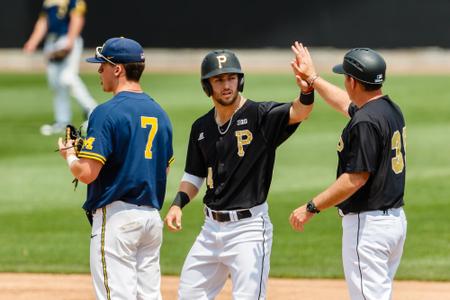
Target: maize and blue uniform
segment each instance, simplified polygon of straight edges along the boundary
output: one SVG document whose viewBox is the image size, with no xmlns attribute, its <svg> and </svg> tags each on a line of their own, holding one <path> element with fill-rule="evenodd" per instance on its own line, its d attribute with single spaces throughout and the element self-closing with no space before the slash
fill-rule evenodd
<svg viewBox="0 0 450 300">
<path fill-rule="evenodd" d="M 96 292 L 98 299 L 160 299 L 160 279 L 159 252 L 162 241 L 162 232 L 163 224 L 159 214 L 164 200 L 166 187 L 167 169 L 173 159 L 172 136 L 172 128 L 169 118 L 162 108 L 148 94 L 123 91 L 115 95 L 111 100 L 98 106 L 90 116 L 87 136 L 79 157 L 97 160 L 104 165 L 98 176 L 88 187 L 87 199 L 82 208 L 94 212 L 91 240 L 90 261 L 92 275 Z"/>
<path fill-rule="evenodd" d="M 87 117 L 96 106 L 96 102 L 90 94 L 79 76 L 79 67 L 83 46 L 83 39 L 79 36 L 75 40 L 72 50 L 66 58 L 61 61 L 53 61 L 49 60 L 47 68 L 47 74 L 49 85 L 54 91 L 54 115 L 55 121 L 54 128 L 41 129 L 42 134 L 48 134 L 57 133 L 65 129 L 65 125 L 71 122 L 72 114 L 70 100 L 70 95 L 74 96 L 82 108 Z M 48 55 L 55 51 L 63 49 L 66 45 L 68 32 L 72 13 L 84 15 L 86 10 L 86 3 L 82 0 L 44 0 L 41 16 L 46 17 L 48 26 L 47 34 L 44 46 L 44 52 Z"/>
</svg>

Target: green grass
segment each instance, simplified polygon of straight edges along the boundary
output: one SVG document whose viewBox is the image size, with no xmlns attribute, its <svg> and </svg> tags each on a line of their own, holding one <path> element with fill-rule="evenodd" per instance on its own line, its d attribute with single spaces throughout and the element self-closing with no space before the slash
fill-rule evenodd
<svg viewBox="0 0 450 300">
<path fill-rule="evenodd" d="M 44 137 L 39 134 L 39 126 L 52 120 L 51 93 L 48 89 L 44 75 L 0 74 L 0 272 L 47 272 L 80 273 L 88 272 L 90 229 L 81 207 L 87 189 L 82 185 L 74 193 L 66 163 L 54 151 L 57 137 Z M 407 123 L 407 189 L 405 198 L 408 221 L 408 234 L 404 254 L 397 278 L 424 280 L 450 280 L 450 111 L 449 76 L 390 76 L 384 90 L 402 107 Z M 336 143 L 346 120 L 318 99 L 314 113 L 279 150 L 269 199 L 270 213 L 274 226 L 274 238 L 271 262 L 271 276 L 286 277 L 318 277 L 343 278 L 341 263 L 341 237 L 340 219 L 334 209 L 323 212 L 308 224 L 304 233 L 293 232 L 287 219 L 292 210 L 326 187 L 334 180 L 336 164 Z M 176 160 L 170 173 L 166 203 L 162 212 L 163 217 L 176 190 L 183 171 L 188 135 L 192 122 L 211 107 L 211 102 L 202 93 L 197 75 L 176 75 L 146 74 L 142 82 L 145 90 L 155 97 L 168 112 L 174 126 L 174 147 Z M 175 234 L 165 231 L 161 257 L 162 271 L 167 274 L 179 274 L 185 257 L 201 227 L 203 220 L 200 196 L 193 203 L 184 209 L 182 233 Z M 247 74 L 245 95 L 250 99 L 288 101 L 295 97 L 298 91 L 290 75 L 269 75 Z M 96 74 L 82 77 L 97 100 L 105 101 L 111 96 L 102 92 Z M 81 110 L 74 104 L 74 124 L 81 123 Z M 341 77 L 327 77 L 334 82 L 341 83 Z"/>
</svg>

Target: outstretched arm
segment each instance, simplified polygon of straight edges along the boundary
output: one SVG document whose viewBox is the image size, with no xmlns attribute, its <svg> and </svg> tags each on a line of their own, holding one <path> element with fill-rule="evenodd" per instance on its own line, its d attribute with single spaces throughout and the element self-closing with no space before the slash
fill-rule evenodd
<svg viewBox="0 0 450 300">
<path fill-rule="evenodd" d="M 292 48 L 293 51 L 296 55 L 296 61 L 291 65 L 298 80 L 300 79 L 306 82 L 319 93 L 324 100 L 333 108 L 347 117 L 349 117 L 348 110 L 351 101 L 346 91 L 320 77 L 316 71 L 310 54 L 307 48 L 302 45 L 301 43 L 295 42 Z"/>
<path fill-rule="evenodd" d="M 298 123 L 306 119 L 313 110 L 314 94 L 314 88 L 310 86 L 307 82 L 297 75 L 294 67 L 296 63 L 300 58 L 296 57 L 300 55 L 298 51 L 294 51 L 295 59 L 291 62 L 291 66 L 293 70 L 294 74 L 296 78 L 296 82 L 300 89 L 300 95 L 292 103 L 290 110 L 290 114 L 289 125 L 293 124 Z M 295 48 L 295 45 L 292 45 L 293 49 Z"/>
</svg>

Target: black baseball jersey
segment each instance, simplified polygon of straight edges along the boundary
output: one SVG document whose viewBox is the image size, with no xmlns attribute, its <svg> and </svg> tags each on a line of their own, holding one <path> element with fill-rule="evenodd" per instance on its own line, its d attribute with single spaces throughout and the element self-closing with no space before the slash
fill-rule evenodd
<svg viewBox="0 0 450 300">
<path fill-rule="evenodd" d="M 229 210 L 250 208 L 263 203 L 266 199 L 271 182 L 275 158 L 276 148 L 286 140 L 297 128 L 300 123 L 288 126 L 291 103 L 261 102 L 255 102 L 248 99 L 243 105 L 232 117 L 229 121 L 220 128 L 221 134 L 215 121 L 214 108 L 193 123 L 191 130 L 186 162 L 185 172 L 199 177 L 206 178 L 207 189 L 204 198 L 204 203 L 213 210 Z"/>
<path fill-rule="evenodd" d="M 349 112 L 351 119 L 344 129 L 338 145 L 338 154 L 339 160 L 337 172 L 338 178 L 342 173 L 371 172 L 367 183 L 348 199 L 337 206 L 345 213 L 396 208 L 403 206 L 403 199 L 405 184 L 406 163 L 405 156 L 405 141 L 406 129 L 404 119 L 400 108 L 385 95 L 377 99 L 369 102 L 359 109 L 352 103 L 349 108 Z"/>
</svg>

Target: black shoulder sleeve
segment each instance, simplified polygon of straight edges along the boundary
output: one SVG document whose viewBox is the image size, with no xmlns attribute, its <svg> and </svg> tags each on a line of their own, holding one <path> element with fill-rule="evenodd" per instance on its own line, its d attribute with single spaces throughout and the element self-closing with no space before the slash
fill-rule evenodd
<svg viewBox="0 0 450 300">
<path fill-rule="evenodd" d="M 198 122 L 195 122 L 192 126 L 188 146 L 186 160 L 185 168 L 185 172 L 203 178 L 207 176 L 207 171 L 205 165 L 205 161 L 198 143 L 203 137 L 202 136 L 204 133 L 197 130 L 198 126 Z"/>
<path fill-rule="evenodd" d="M 262 129 L 266 138 L 268 142 L 277 147 L 282 144 L 285 140 L 293 134 L 298 127 L 300 123 L 289 125 L 289 118 L 290 110 L 292 103 L 261 102 L 259 106 L 258 111 L 259 117 L 262 123 L 261 122 Z"/>
<path fill-rule="evenodd" d="M 350 129 L 349 144 L 349 149 L 347 159 L 347 163 L 345 166 L 345 172 L 351 173 L 360 172 L 374 172 L 377 168 L 380 155 L 382 139 L 375 125 L 369 122 L 361 122 L 356 124 Z"/>
</svg>

